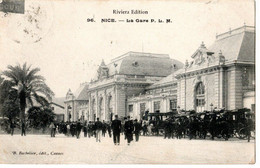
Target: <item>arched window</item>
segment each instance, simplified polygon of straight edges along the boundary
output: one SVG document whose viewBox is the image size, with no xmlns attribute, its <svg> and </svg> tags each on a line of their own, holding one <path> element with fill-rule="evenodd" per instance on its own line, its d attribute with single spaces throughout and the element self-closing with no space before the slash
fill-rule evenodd
<svg viewBox="0 0 260 168">
<path fill-rule="evenodd" d="M 204 111 L 205 101 L 205 88 L 202 82 L 201 82 L 197 84 L 196 89 L 196 111 L 198 112 L 202 112 Z"/>
<path fill-rule="evenodd" d="M 95 120 L 96 116 L 96 102 L 94 98 L 92 101 L 92 108 L 93 120 Z"/>
<path fill-rule="evenodd" d="M 102 97 L 100 98 L 99 107 L 99 112 L 98 116 L 100 117 L 100 120 L 104 120 L 105 119 L 104 114 L 104 102 Z"/>
<path fill-rule="evenodd" d="M 199 95 L 204 95 L 204 89 L 205 91 L 203 83 L 201 81 L 197 86 L 196 90 L 196 94 Z"/>
<path fill-rule="evenodd" d="M 113 117 L 113 103 L 112 96 L 110 95 L 108 95 L 107 100 L 108 100 L 107 103 L 107 111 L 105 112 L 106 116 L 105 114 L 107 120 L 108 120 L 112 121 Z"/>
</svg>

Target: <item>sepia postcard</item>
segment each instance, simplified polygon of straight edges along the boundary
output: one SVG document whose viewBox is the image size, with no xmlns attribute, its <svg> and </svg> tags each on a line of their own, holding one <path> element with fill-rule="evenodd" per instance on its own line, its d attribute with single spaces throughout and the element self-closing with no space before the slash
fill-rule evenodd
<svg viewBox="0 0 260 168">
<path fill-rule="evenodd" d="M 255 13 L 255 0 L 170 0 L 166 1 L 124 0 L 0 0 L 0 164 L 7 164 L 248 164 L 255 164 L 256 160 L 255 135 L 256 117 L 256 100 L 255 50 L 256 46 Z"/>
</svg>

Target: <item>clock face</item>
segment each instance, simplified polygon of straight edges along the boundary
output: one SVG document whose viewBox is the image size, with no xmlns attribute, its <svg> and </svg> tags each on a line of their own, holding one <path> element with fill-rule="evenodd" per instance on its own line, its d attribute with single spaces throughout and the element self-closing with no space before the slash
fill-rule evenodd
<svg viewBox="0 0 260 168">
<path fill-rule="evenodd" d="M 24 14 L 8 13 L 1 13 L 0 15 L 1 19 L 0 23 L 3 22 L 5 34 L 6 34 L 8 38 L 19 44 L 21 44 L 36 43 L 40 41 L 47 35 L 51 28 L 53 21 L 53 5 L 51 1 L 38 1 L 26 0 Z"/>
</svg>

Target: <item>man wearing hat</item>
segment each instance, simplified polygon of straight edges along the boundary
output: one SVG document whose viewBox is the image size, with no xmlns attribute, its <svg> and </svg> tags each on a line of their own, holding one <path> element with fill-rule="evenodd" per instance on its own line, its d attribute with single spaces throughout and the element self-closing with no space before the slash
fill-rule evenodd
<svg viewBox="0 0 260 168">
<path fill-rule="evenodd" d="M 99 121 L 99 119 L 98 117 L 96 122 L 95 122 L 96 136 L 96 142 L 101 142 L 101 133 L 103 125 L 102 122 Z"/>
<path fill-rule="evenodd" d="M 113 140 L 115 145 L 119 145 L 120 143 L 120 135 L 122 124 L 121 126 L 121 122 L 122 121 L 118 120 L 118 115 L 115 115 L 115 120 L 113 120 L 111 126 L 113 133 Z"/>
<path fill-rule="evenodd" d="M 132 120 L 130 120 L 130 116 L 128 116 L 127 119 L 126 123 L 125 121 L 125 126 L 124 127 L 127 140 L 128 145 L 130 145 L 130 143 L 133 139 L 133 135 L 134 127 Z"/>
<path fill-rule="evenodd" d="M 141 122 L 140 124 L 137 120 L 136 118 L 134 121 L 134 131 L 136 142 L 140 140 L 139 139 L 140 132 L 142 128 Z"/>
</svg>

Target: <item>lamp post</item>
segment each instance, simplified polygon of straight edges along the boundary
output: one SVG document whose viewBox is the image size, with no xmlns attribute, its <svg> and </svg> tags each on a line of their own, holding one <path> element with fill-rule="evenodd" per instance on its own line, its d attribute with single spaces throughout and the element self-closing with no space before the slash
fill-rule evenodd
<svg viewBox="0 0 260 168">
<path fill-rule="evenodd" d="M 185 75 L 184 73 L 185 77 L 184 75 L 185 79 L 185 105 L 184 103 L 185 112 L 186 114 L 186 83 L 187 85 L 186 80 L 186 78 L 187 74 L 186 76 L 187 69 L 189 65 L 188 60 L 186 60 L 185 65 Z"/>
<path fill-rule="evenodd" d="M 180 113 L 180 106 L 177 106 L 177 111 L 179 115 Z"/>
<path fill-rule="evenodd" d="M 212 103 L 210 104 L 211 108 L 211 112 L 213 112 L 213 104 Z"/>
<path fill-rule="evenodd" d="M 72 107 L 70 106 L 68 106 L 68 120 L 70 123 L 71 120 L 72 115 L 71 117 L 71 115 Z"/>
</svg>

